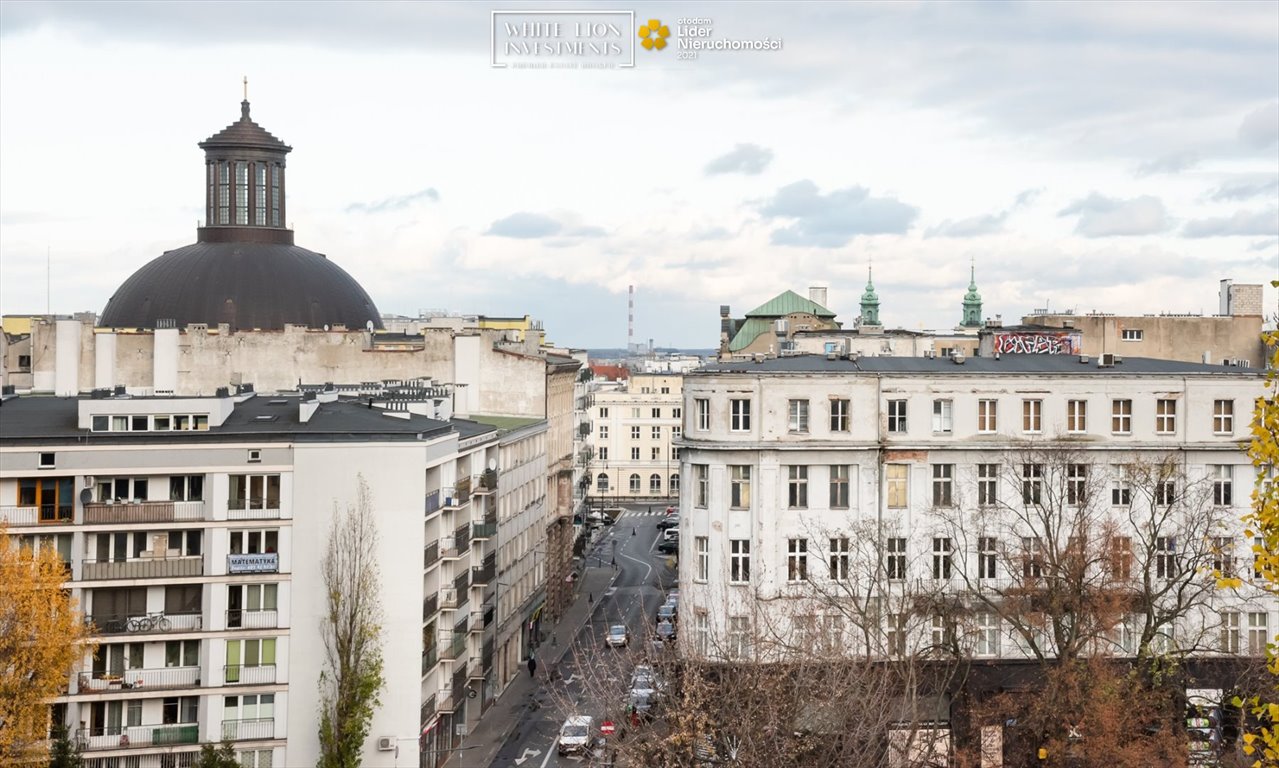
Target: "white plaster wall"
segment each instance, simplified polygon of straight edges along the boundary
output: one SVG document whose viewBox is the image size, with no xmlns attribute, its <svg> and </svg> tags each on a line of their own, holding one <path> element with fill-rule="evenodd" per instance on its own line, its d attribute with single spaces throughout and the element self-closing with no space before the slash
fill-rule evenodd
<svg viewBox="0 0 1279 768">
<path fill-rule="evenodd" d="M 153 388 L 156 393 L 172 393 L 176 391 L 178 379 L 178 351 L 179 333 L 176 328 L 157 329 L 154 333 Z"/>
<path fill-rule="evenodd" d="M 95 340 L 95 370 L 94 387 L 103 388 L 110 388 L 115 386 L 116 343 L 116 333 L 100 333 Z"/>
<path fill-rule="evenodd" d="M 56 361 L 54 391 L 57 396 L 72 396 L 78 393 L 81 332 L 82 324 L 76 320 L 57 320 L 56 325 Z"/>
</svg>

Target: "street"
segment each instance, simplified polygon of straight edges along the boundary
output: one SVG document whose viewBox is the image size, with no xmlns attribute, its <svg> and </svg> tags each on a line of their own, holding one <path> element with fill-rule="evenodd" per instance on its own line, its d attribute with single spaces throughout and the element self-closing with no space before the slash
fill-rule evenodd
<svg viewBox="0 0 1279 768">
<path fill-rule="evenodd" d="M 581 755 L 558 756 L 556 749 L 559 728 L 568 715 L 586 715 L 595 718 L 594 728 L 598 730 L 604 712 L 619 713 L 626 695 L 633 666 L 644 661 L 657 607 L 664 601 L 665 589 L 674 579 L 677 572 L 666 564 L 671 559 L 655 552 L 659 534 L 657 523 L 663 518 L 666 505 L 655 505 L 639 504 L 624 506 L 625 511 L 612 526 L 605 526 L 598 542 L 586 551 L 592 565 L 610 566 L 615 559 L 618 571 L 613 586 L 601 594 L 579 593 L 577 600 L 595 600 L 589 619 L 574 638 L 556 637 L 547 640 L 541 656 L 547 660 L 559 654 L 557 646 L 571 642 L 572 648 L 557 669 L 549 661 L 537 670 L 539 684 L 528 715 L 519 723 L 488 768 L 548 768 L 552 766 L 584 766 L 588 761 Z M 610 649 L 604 640 L 611 624 L 625 624 L 629 632 L 628 647 Z"/>
</svg>

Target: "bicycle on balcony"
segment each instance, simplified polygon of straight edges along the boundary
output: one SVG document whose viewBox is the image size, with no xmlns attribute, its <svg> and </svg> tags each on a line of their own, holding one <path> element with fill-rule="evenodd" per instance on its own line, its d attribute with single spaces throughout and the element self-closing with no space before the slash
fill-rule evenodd
<svg viewBox="0 0 1279 768">
<path fill-rule="evenodd" d="M 144 632 L 157 630 L 165 632 L 171 630 L 171 623 L 162 611 L 154 613 L 149 613 L 145 616 L 131 618 L 128 623 L 128 630 L 131 632 Z"/>
</svg>

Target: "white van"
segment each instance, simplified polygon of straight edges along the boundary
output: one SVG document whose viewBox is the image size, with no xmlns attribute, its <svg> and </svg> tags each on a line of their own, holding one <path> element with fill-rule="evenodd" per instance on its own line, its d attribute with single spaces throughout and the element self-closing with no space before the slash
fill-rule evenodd
<svg viewBox="0 0 1279 768">
<path fill-rule="evenodd" d="M 679 530 L 676 528 L 670 528 L 663 531 L 662 534 L 663 541 L 669 541 L 678 542 L 679 538 Z"/>
<path fill-rule="evenodd" d="M 572 753 L 585 753 L 591 741 L 593 726 L 593 718 L 589 716 L 574 715 L 567 718 L 561 727 L 558 740 L 557 750 L 560 755 Z"/>
</svg>

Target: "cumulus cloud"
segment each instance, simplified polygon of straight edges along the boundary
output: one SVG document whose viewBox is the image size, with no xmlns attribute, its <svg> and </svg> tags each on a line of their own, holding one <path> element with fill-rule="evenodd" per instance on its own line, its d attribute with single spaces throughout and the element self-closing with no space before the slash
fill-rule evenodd
<svg viewBox="0 0 1279 768">
<path fill-rule="evenodd" d="M 345 208 L 347 213 L 356 213 L 375 214 L 406 209 L 419 201 L 438 202 L 440 198 L 438 191 L 434 188 L 426 188 L 412 193 L 389 197 L 374 203 L 352 203 Z"/>
<path fill-rule="evenodd" d="M 1262 196 L 1274 196 L 1279 194 L 1279 177 L 1266 180 L 1237 180 L 1225 182 L 1211 194 L 1211 199 L 1215 201 L 1236 201 L 1249 199 Z"/>
<path fill-rule="evenodd" d="M 1252 236 L 1267 236 L 1279 234 L 1279 209 L 1273 209 L 1258 211 L 1238 211 L 1229 217 L 1216 217 L 1191 220 L 1186 223 L 1181 232 L 1183 237 L 1194 238 L 1243 235 Z"/>
<path fill-rule="evenodd" d="M 555 217 L 544 214 L 528 212 L 517 212 L 504 218 L 494 221 L 483 234 L 518 239 L 558 238 L 546 244 L 559 247 L 576 244 L 577 239 L 584 238 L 602 237 L 608 234 L 604 228 L 598 226 L 580 225 L 572 222 L 572 217 Z"/>
<path fill-rule="evenodd" d="M 824 195 L 812 180 L 802 180 L 780 188 L 774 196 L 759 206 L 759 213 L 769 219 L 792 220 L 790 224 L 772 231 L 771 242 L 776 245 L 811 246 L 826 248 L 836 248 L 845 245 L 856 235 L 904 234 L 918 215 L 919 209 L 891 197 L 873 197 L 866 188 L 856 186 L 834 190 Z"/>
<path fill-rule="evenodd" d="M 1279 238 L 1273 238 L 1265 240 L 1257 241 L 1248 246 L 1248 250 L 1253 251 L 1264 251 L 1279 250 Z"/>
<path fill-rule="evenodd" d="M 736 145 L 733 150 L 710 161 L 705 168 L 705 175 L 712 175 L 732 173 L 739 173 L 747 175 L 758 175 L 768 166 L 774 156 L 772 150 L 755 144 L 746 143 Z"/>
<path fill-rule="evenodd" d="M 1041 189 L 1027 189 L 1017 195 L 1011 207 L 997 214 L 987 214 L 952 221 L 948 219 L 926 231 L 925 237 L 953 237 L 958 238 L 982 236 L 1001 232 L 1006 221 L 1016 210 L 1029 206 L 1040 195 Z"/>
<path fill-rule="evenodd" d="M 1238 130 L 1238 137 L 1242 142 L 1258 149 L 1265 149 L 1279 142 L 1279 101 L 1259 107 L 1245 117 Z"/>
<path fill-rule="evenodd" d="M 1198 153 L 1191 151 L 1184 151 L 1163 156 L 1139 165 L 1135 172 L 1135 176 L 1142 177 L 1158 174 L 1176 174 L 1196 166 L 1200 160 Z"/>
<path fill-rule="evenodd" d="M 1130 236 L 1155 234 L 1168 230 L 1172 224 L 1161 201 L 1153 196 L 1142 196 L 1129 199 L 1109 198 L 1094 192 L 1087 197 L 1076 201 L 1059 212 L 1059 216 L 1079 215 L 1074 232 L 1085 237 Z"/>
</svg>

